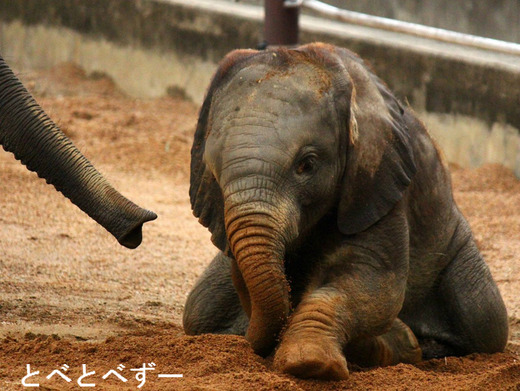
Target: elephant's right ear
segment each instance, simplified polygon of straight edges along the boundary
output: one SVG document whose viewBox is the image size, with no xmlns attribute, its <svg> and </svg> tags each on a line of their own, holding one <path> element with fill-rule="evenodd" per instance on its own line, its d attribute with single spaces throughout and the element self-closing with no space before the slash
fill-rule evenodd
<svg viewBox="0 0 520 391">
<path fill-rule="evenodd" d="M 416 172 L 413 147 L 408 127 L 404 119 L 404 109 L 383 82 L 368 69 L 361 59 L 345 49 L 335 49 L 342 60 L 351 78 L 353 87 L 350 105 L 349 124 L 350 138 L 338 209 L 338 226 L 341 232 L 349 235 L 363 231 L 385 216 L 403 196 Z"/>
<path fill-rule="evenodd" d="M 204 160 L 204 155 L 207 139 L 212 130 L 211 118 L 210 118 L 212 102 L 216 92 L 238 65 L 258 52 L 254 50 L 235 50 L 227 55 L 220 63 L 211 83 L 199 114 L 198 122 L 191 151 L 190 178 L 190 200 L 193 212 L 201 224 L 209 229 L 212 234 L 211 240 L 221 251 L 226 252 L 228 248 L 224 220 L 224 210 L 222 192 L 213 174 Z"/>
</svg>

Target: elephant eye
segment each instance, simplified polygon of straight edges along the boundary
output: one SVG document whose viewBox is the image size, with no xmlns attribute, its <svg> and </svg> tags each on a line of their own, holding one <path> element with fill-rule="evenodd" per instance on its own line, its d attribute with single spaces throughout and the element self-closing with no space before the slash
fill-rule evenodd
<svg viewBox="0 0 520 391">
<path fill-rule="evenodd" d="M 307 175 L 312 173 L 315 169 L 317 161 L 317 158 L 315 154 L 309 154 L 300 159 L 296 168 L 296 173 L 299 175 Z"/>
</svg>

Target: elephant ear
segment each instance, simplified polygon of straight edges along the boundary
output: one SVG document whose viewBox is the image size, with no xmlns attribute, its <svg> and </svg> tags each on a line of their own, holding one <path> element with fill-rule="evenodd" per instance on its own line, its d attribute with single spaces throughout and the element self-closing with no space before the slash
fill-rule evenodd
<svg viewBox="0 0 520 391">
<path fill-rule="evenodd" d="M 224 221 L 223 199 L 220 187 L 211 171 L 204 161 L 204 155 L 207 139 L 211 131 L 211 111 L 212 101 L 219 88 L 228 78 L 234 67 L 254 55 L 258 51 L 250 50 L 235 50 L 227 55 L 221 62 L 213 78 L 200 111 L 197 126 L 191 151 L 190 176 L 190 188 L 189 192 L 192 209 L 194 214 L 202 225 L 208 228 L 212 234 L 211 241 L 223 252 L 228 252 L 228 246 Z"/>
<path fill-rule="evenodd" d="M 345 49 L 335 48 L 336 52 L 341 59 L 352 81 L 352 91 L 349 114 L 349 141 L 338 210 L 338 227 L 343 234 L 353 234 L 363 231 L 371 226 L 387 214 L 402 197 L 416 171 L 409 131 L 403 119 L 404 109 L 381 80 L 368 70 L 359 57 Z"/>
</svg>

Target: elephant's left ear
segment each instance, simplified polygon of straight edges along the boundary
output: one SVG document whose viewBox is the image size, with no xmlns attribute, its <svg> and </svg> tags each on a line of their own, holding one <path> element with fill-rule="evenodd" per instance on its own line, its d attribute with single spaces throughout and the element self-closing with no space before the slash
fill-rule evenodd
<svg viewBox="0 0 520 391">
<path fill-rule="evenodd" d="M 357 56 L 347 50 L 336 48 L 336 52 L 340 57 L 352 81 L 353 89 L 350 101 L 349 120 L 349 142 L 338 210 L 338 227 L 343 234 L 354 234 L 365 230 L 389 213 L 402 197 L 416 171 L 409 131 L 403 118 L 404 109 L 383 83 L 375 75 L 371 73 Z"/>
<path fill-rule="evenodd" d="M 204 155 L 207 139 L 212 130 L 210 113 L 213 99 L 217 91 L 235 67 L 236 67 L 258 52 L 251 50 L 235 50 L 227 55 L 220 63 L 210 85 L 199 114 L 198 122 L 191 151 L 190 176 L 190 200 L 193 212 L 201 224 L 209 229 L 212 234 L 211 241 L 223 252 L 228 252 L 227 240 L 224 222 L 224 216 L 222 192 L 213 174 L 204 161 Z"/>
<path fill-rule="evenodd" d="M 209 94 L 202 106 L 191 152 L 190 177 L 190 199 L 194 215 L 199 218 L 199 222 L 204 226 L 208 228 L 212 234 L 212 243 L 222 251 L 225 251 L 227 243 L 224 225 L 224 215 L 221 191 L 212 173 L 205 163 L 203 159 L 208 128 L 208 113 L 212 94 Z"/>
</svg>

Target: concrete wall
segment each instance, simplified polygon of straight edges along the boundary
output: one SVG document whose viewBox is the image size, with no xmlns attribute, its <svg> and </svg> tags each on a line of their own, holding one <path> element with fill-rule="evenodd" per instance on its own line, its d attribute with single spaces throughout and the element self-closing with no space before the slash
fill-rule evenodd
<svg viewBox="0 0 520 391">
<path fill-rule="evenodd" d="M 372 15 L 435 27 L 479 36 L 520 43 L 520 1 L 516 0 L 422 0 L 320 0 L 340 8 Z M 262 5 L 264 0 L 227 0 L 231 1 L 251 4 Z"/>
<path fill-rule="evenodd" d="M 65 61 L 72 61 L 84 67 L 87 72 L 105 72 L 129 94 L 137 96 L 160 96 L 173 89 L 182 89 L 193 101 L 200 103 L 217 63 L 230 49 L 255 46 L 262 41 L 262 7 L 210 0 L 0 0 L 0 54 L 17 70 L 49 67 Z M 385 80 L 401 99 L 409 102 L 429 126 L 450 160 L 465 166 L 476 166 L 486 162 L 499 162 L 513 169 L 520 177 L 520 58 L 512 56 L 440 43 L 394 33 L 347 25 L 305 16 L 302 23 L 301 43 L 319 40 L 351 48 L 371 63 L 376 72 Z"/>
<path fill-rule="evenodd" d="M 199 7 L 190 5 L 192 1 L 90 0 L 0 0 L 0 50 L 6 61 L 18 69 L 50 67 L 61 62 L 72 61 L 84 67 L 88 72 L 99 71 L 107 73 L 127 92 L 136 96 L 161 96 L 171 87 L 183 88 L 189 97 L 200 103 L 218 61 L 232 48 L 248 46 L 257 42 L 261 25 L 261 10 L 253 8 L 253 18 L 249 16 L 251 10 L 238 10 L 236 18 L 226 13 L 214 12 L 219 6 Z M 228 4 L 224 3 L 224 9 L 228 9 Z"/>
</svg>

